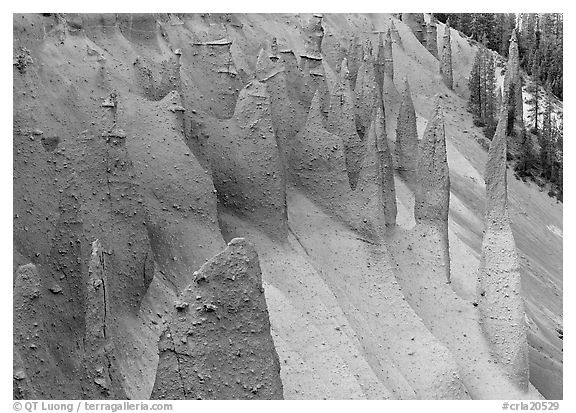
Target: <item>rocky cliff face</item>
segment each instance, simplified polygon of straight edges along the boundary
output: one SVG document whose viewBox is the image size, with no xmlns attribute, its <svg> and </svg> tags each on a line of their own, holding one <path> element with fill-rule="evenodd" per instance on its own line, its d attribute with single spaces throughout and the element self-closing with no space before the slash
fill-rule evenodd
<svg viewBox="0 0 576 413">
<path fill-rule="evenodd" d="M 197 399 L 362 398 L 539 398 L 529 379 L 543 384 L 561 370 L 555 350 L 537 351 L 526 343 L 548 343 L 549 334 L 524 324 L 524 314 L 542 321 L 533 300 L 523 307 L 520 278 L 530 286 L 519 266 L 514 227 L 506 192 L 521 194 L 527 189 L 507 183 L 502 120 L 489 153 L 485 180 L 487 205 L 484 240 L 474 243 L 482 231 L 476 219 L 477 171 L 486 158 L 465 128 L 476 131 L 463 111 L 463 99 L 451 90 L 454 75 L 461 76 L 463 64 L 451 52 L 451 45 L 472 56 L 470 45 L 448 28 L 440 57 L 441 80 L 434 52 L 436 22 L 424 24 L 423 15 L 408 14 L 401 20 L 389 15 L 281 15 L 179 14 L 107 15 L 14 15 L 14 398 Z M 517 96 L 513 61 L 505 89 Z M 483 254 L 476 281 L 476 255 Z"/>
</svg>

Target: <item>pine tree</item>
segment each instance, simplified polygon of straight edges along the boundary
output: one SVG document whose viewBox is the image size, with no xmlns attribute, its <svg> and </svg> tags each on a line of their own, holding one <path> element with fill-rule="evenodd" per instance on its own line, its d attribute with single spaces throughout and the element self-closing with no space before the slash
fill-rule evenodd
<svg viewBox="0 0 576 413">
<path fill-rule="evenodd" d="M 494 69 L 495 71 L 494 62 L 494 58 L 492 54 L 488 49 L 485 52 L 486 57 L 485 62 L 485 94 L 486 98 L 485 111 L 485 122 L 486 126 L 485 131 L 485 135 L 491 140 L 496 130 L 497 122 L 496 123 L 497 114 L 495 91 L 496 83 Z"/>
<path fill-rule="evenodd" d="M 482 49 L 478 49 L 474 61 L 470 75 L 469 74 L 468 86 L 470 94 L 468 102 L 468 110 L 473 114 L 475 118 L 481 118 L 481 90 L 480 73 L 481 69 Z"/>
<path fill-rule="evenodd" d="M 552 106 L 549 95 L 545 107 L 542 123 L 542 130 L 539 135 L 540 155 L 540 163 L 542 175 L 545 179 L 551 180 L 554 176 L 554 167 L 555 167 L 553 159 L 554 155 L 554 137 L 552 131 L 552 127 L 551 110 Z"/>
<path fill-rule="evenodd" d="M 538 160 L 532 139 L 530 135 L 524 130 L 522 132 L 522 141 L 520 147 L 520 151 L 518 161 L 515 166 L 515 170 L 518 172 L 521 177 L 533 176 L 533 170 L 536 169 L 539 160 Z"/>
<path fill-rule="evenodd" d="M 539 117 L 541 114 L 541 110 L 542 102 L 540 98 L 540 86 L 537 80 L 535 80 L 527 86 L 527 92 L 532 95 L 528 101 L 529 106 L 528 109 L 528 118 L 532 125 L 532 132 L 538 135 L 539 131 Z M 537 79 L 537 77 L 534 78 Z"/>
<path fill-rule="evenodd" d="M 476 126 L 485 126 L 485 134 L 490 140 L 494 133 L 496 125 L 495 117 L 496 113 L 495 90 L 494 60 L 491 52 L 484 47 L 480 47 L 476 54 L 473 66 L 469 78 L 468 85 L 470 93 L 468 104 L 468 109 L 474 116 Z"/>
<path fill-rule="evenodd" d="M 519 53 L 521 57 L 520 62 L 521 66 L 525 69 L 528 74 L 531 74 L 530 69 L 531 57 L 533 53 L 533 46 L 535 43 L 536 23 L 537 15 L 532 13 L 524 13 L 520 15 L 520 29 L 518 33 L 518 41 Z"/>
<path fill-rule="evenodd" d="M 529 68 L 528 72 L 540 80 L 541 67 L 542 61 L 542 55 L 545 53 L 542 49 L 543 44 L 541 40 L 542 36 L 540 29 L 540 21 L 537 17 L 536 24 L 536 30 L 533 38 L 534 44 L 531 45 L 531 49 L 529 59 Z"/>
<path fill-rule="evenodd" d="M 486 51 L 487 39 L 485 35 L 482 42 L 480 64 L 480 118 L 483 124 L 485 125 L 488 113 L 487 112 L 487 101 L 488 97 L 487 94 L 487 67 L 486 63 L 487 49 Z"/>
<path fill-rule="evenodd" d="M 559 188 L 560 200 L 562 200 L 563 178 L 563 125 L 562 114 L 559 112 L 556 124 L 554 128 L 554 139 L 555 155 L 554 159 L 556 163 L 555 171 L 556 171 L 555 181 Z"/>
<path fill-rule="evenodd" d="M 516 16 L 511 13 L 506 14 L 498 14 L 496 20 L 496 25 L 495 29 L 497 30 L 496 43 L 494 50 L 502 55 L 502 56 L 507 57 L 508 55 L 508 41 L 510 37 L 512 29 L 514 28 L 516 24 L 515 22 Z"/>
<path fill-rule="evenodd" d="M 506 132 L 507 136 L 515 136 L 517 139 L 511 139 L 508 147 L 510 153 L 514 153 L 520 145 L 521 134 L 518 131 L 524 130 L 522 91 L 522 80 L 519 63 L 520 60 L 516 33 L 514 29 L 510 39 L 509 54 L 504 83 L 504 101 L 508 112 Z M 519 133 L 514 133 L 516 131 Z"/>
<path fill-rule="evenodd" d="M 495 114 L 499 114 L 502 109 L 503 103 L 502 90 L 500 86 L 499 85 L 495 93 Z"/>
<path fill-rule="evenodd" d="M 452 27 L 470 38 L 479 42 L 486 36 L 486 48 L 500 53 L 503 57 L 508 57 L 509 51 L 509 41 L 513 28 L 518 28 L 517 32 L 519 52 L 521 58 L 519 62 L 521 68 L 529 75 L 538 75 L 541 85 L 549 85 L 553 94 L 559 98 L 563 99 L 563 15 L 559 13 L 523 13 L 518 16 L 513 13 L 502 14 L 482 13 L 434 13 L 440 22 L 450 21 Z"/>
</svg>

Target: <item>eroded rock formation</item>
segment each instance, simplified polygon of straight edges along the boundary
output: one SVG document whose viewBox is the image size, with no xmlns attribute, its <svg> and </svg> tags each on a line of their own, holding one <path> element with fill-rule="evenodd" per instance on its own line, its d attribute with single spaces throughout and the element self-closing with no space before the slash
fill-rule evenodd
<svg viewBox="0 0 576 413">
<path fill-rule="evenodd" d="M 390 28 L 391 38 L 392 42 L 396 44 L 398 47 L 403 48 L 402 41 L 402 40 L 398 31 L 398 30 L 395 25 L 393 20 L 390 20 Z"/>
<path fill-rule="evenodd" d="M 205 39 L 192 39 L 191 43 L 182 42 L 183 50 L 182 58 L 188 61 L 187 67 L 194 67 L 195 71 L 187 70 L 187 76 L 197 85 L 203 85 L 201 91 L 203 99 L 198 100 L 202 105 L 203 109 L 220 119 L 230 118 L 233 114 L 242 84 L 239 74 L 233 61 L 230 49 L 232 44 L 231 40 L 224 38 L 214 39 L 209 38 Z M 194 59 L 194 65 L 190 61 Z"/>
<path fill-rule="evenodd" d="M 408 64 L 432 61 L 423 48 L 404 50 L 391 18 L 387 35 L 380 35 L 377 61 L 361 43 L 379 27 L 386 27 L 388 16 L 314 16 L 306 28 L 298 16 L 263 16 L 207 13 L 200 15 L 15 15 L 14 78 L 14 397 L 21 399 L 129 398 L 266 398 L 297 397 L 420 398 L 538 397 L 528 379 L 518 265 L 506 210 L 502 137 L 492 145 L 486 183 L 490 195 L 477 303 L 460 298 L 438 273 L 450 275 L 447 224 L 449 189 L 445 136 L 441 111 L 437 110 L 418 149 L 415 111 L 407 83 L 402 97 L 394 84 L 393 47 L 399 76 Z M 242 240 L 224 241 L 243 235 L 257 244 L 265 279 L 267 306 L 255 247 Z M 419 111 L 429 91 L 412 73 Z M 415 177 L 394 187 L 393 155 L 401 174 Z M 354 37 L 347 61 L 337 39 Z M 415 191 L 415 226 L 408 229 L 412 195 Z M 519 88 L 511 83 L 513 69 L 505 82 L 517 100 Z M 287 220 L 286 182 L 289 178 L 290 228 Z M 347 62 L 356 61 L 352 86 Z M 424 45 L 429 49 L 431 32 L 424 31 Z"/>
<path fill-rule="evenodd" d="M 383 87 L 383 82 L 385 70 L 385 62 L 384 41 L 382 33 L 378 33 L 378 41 L 377 54 L 374 60 L 374 67 L 376 83 L 378 87 L 378 95 L 383 107 L 382 95 Z"/>
<path fill-rule="evenodd" d="M 394 82 L 390 76 L 386 73 L 384 77 L 383 88 L 383 100 L 386 124 L 387 136 L 392 142 L 396 142 L 396 132 L 397 124 L 402 98 L 402 97 L 398 91 Z M 396 153 L 395 149 L 393 149 L 393 153 Z"/>
<path fill-rule="evenodd" d="M 290 167 L 298 186 L 304 189 L 308 195 L 322 206 L 327 212 L 343 222 L 348 226 L 374 242 L 380 242 L 387 228 L 394 227 L 396 216 L 396 202 L 391 155 L 387 143 L 382 110 L 378 107 L 374 110 L 371 125 L 364 141 L 358 144 L 358 154 L 361 164 L 359 169 L 357 185 L 351 189 L 347 168 L 344 138 L 324 129 L 320 109 L 320 100 L 318 92 L 314 98 L 306 125 L 296 137 L 290 161 Z"/>
<path fill-rule="evenodd" d="M 50 353 L 49 344 L 50 325 L 46 319 L 46 308 L 44 304 L 44 292 L 41 284 L 40 275 L 37 268 L 34 264 L 27 264 L 17 269 L 13 293 L 13 303 L 14 371 L 14 395 L 16 399 L 40 398 L 49 398 L 56 394 L 64 396 L 69 392 L 73 392 L 72 388 L 59 390 L 57 386 L 68 384 L 57 367 L 57 363 Z"/>
<path fill-rule="evenodd" d="M 449 89 L 453 89 L 453 79 L 452 56 L 451 43 L 450 30 L 450 26 L 448 21 L 445 26 L 442 45 L 442 49 L 440 59 L 440 72 L 443 80 L 445 84 Z"/>
<path fill-rule="evenodd" d="M 325 73 L 324 70 L 323 59 L 309 58 L 305 56 L 301 56 L 302 73 L 303 81 L 300 98 L 299 101 L 303 108 L 307 111 L 311 105 L 312 99 L 316 91 L 319 90 L 321 98 L 323 114 L 327 115 L 329 102 L 329 91 Z"/>
<path fill-rule="evenodd" d="M 386 33 L 386 39 L 384 40 L 382 33 L 379 33 L 378 53 L 375 62 L 375 70 L 376 82 L 378 86 L 378 93 L 381 100 L 382 107 L 385 107 L 383 94 L 384 92 L 384 79 L 386 75 L 392 80 L 394 76 L 393 55 L 392 50 L 392 40 L 389 28 Z"/>
<path fill-rule="evenodd" d="M 145 58 L 138 56 L 134 63 L 134 68 L 138 86 L 142 89 L 142 94 L 151 100 L 160 100 L 173 90 L 182 91 L 180 72 L 180 56 L 176 54 L 168 60 L 162 61 L 159 70 L 159 75 L 155 76 L 153 72 L 145 62 Z"/>
<path fill-rule="evenodd" d="M 224 206 L 244 215 L 267 231 L 271 236 L 281 239 L 285 237 L 287 219 L 285 189 L 285 176 L 272 120 L 270 96 L 264 83 L 254 80 L 243 88 L 238 99 L 233 118 L 219 125 L 220 132 L 212 133 L 209 138 L 210 158 L 213 178 L 219 201 Z"/>
<path fill-rule="evenodd" d="M 515 29 L 510 38 L 509 52 L 504 81 L 503 105 L 507 108 L 506 136 L 514 135 L 514 138 L 510 140 L 511 151 L 514 152 L 518 151 L 522 141 L 524 125 L 523 114 L 522 81 L 520 70 L 518 43 Z"/>
<path fill-rule="evenodd" d="M 361 167 L 362 157 L 362 142 L 356 131 L 355 111 L 353 94 L 350 85 L 350 74 L 349 73 L 346 58 L 342 63 L 338 82 L 331 96 L 326 129 L 330 132 L 340 137 L 343 141 L 347 172 L 349 177 L 350 187 L 355 189 Z"/>
<path fill-rule="evenodd" d="M 425 44 L 424 42 L 426 48 L 434 57 L 438 58 L 437 32 L 436 20 L 433 14 L 430 19 L 430 23 L 426 24 L 425 29 Z"/>
<path fill-rule="evenodd" d="M 299 185 L 303 186 L 311 192 L 318 187 L 317 196 L 322 198 L 324 202 L 329 203 L 339 193 L 344 193 L 350 189 L 349 176 L 347 171 L 344 138 L 330 132 L 323 127 L 319 92 L 317 92 L 313 99 L 306 124 L 297 135 L 290 156 L 290 168 L 293 172 Z M 326 179 L 326 185 L 319 186 L 318 183 Z M 346 67 L 345 60 L 342 67 Z M 327 193 L 323 194 L 326 187 Z M 348 119 L 349 123 L 354 120 Z"/>
<path fill-rule="evenodd" d="M 362 64 L 364 55 L 364 50 L 362 40 L 358 35 L 353 35 L 350 39 L 347 52 L 347 70 L 349 71 L 350 83 L 351 88 L 354 89 L 356 84 L 356 81 L 359 69 Z"/>
<path fill-rule="evenodd" d="M 371 117 L 372 121 L 365 142 L 364 156 L 356 193 L 368 202 L 364 207 L 364 212 L 370 219 L 365 218 L 373 227 L 363 231 L 368 233 L 377 234 L 382 233 L 383 229 L 379 225 L 383 216 L 386 227 L 393 227 L 396 223 L 397 206 L 393 170 L 392 156 L 387 142 L 384 115 L 381 106 L 375 106 Z"/>
<path fill-rule="evenodd" d="M 132 13 L 128 14 L 117 14 L 117 23 L 120 31 L 128 40 L 138 45 L 139 46 L 159 49 L 157 39 L 160 34 L 158 28 L 157 20 L 155 14 L 145 13 Z"/>
<path fill-rule="evenodd" d="M 482 243 L 482 254 L 479 271 L 478 296 L 479 309 L 482 315 L 483 329 L 487 335 L 497 361 L 514 383 L 523 390 L 527 390 L 529 383 L 528 350 L 523 299 L 521 293 L 521 278 L 518 257 L 508 211 L 506 153 L 507 155 L 506 130 L 507 112 L 505 107 L 501 112 L 496 132 L 490 146 L 485 174 L 487 204 L 486 205 L 485 231 Z"/>
<path fill-rule="evenodd" d="M 393 51 L 392 43 L 393 43 L 391 32 L 392 29 L 389 29 L 386 34 L 383 53 L 384 53 L 384 66 L 385 68 L 384 73 L 388 75 L 393 81 L 394 77 Z"/>
<path fill-rule="evenodd" d="M 304 28 L 305 48 L 305 55 L 310 58 L 320 59 L 322 57 L 321 52 L 321 47 L 324 35 L 324 30 L 322 24 L 322 15 L 318 14 L 314 14 L 311 18 L 308 23 Z"/>
<path fill-rule="evenodd" d="M 445 130 L 440 98 L 437 98 L 435 110 L 433 117 L 429 122 L 419 148 L 419 157 L 417 169 L 417 186 L 415 197 L 414 216 L 417 224 L 432 226 L 438 230 L 442 245 L 440 246 L 445 264 L 444 269 L 447 280 L 450 281 L 450 273 L 448 239 L 448 216 L 450 196 L 450 179 L 447 159 Z"/>
<path fill-rule="evenodd" d="M 159 358 L 155 384 L 151 399 L 283 399 L 283 393 L 279 361 L 270 332 L 270 325 L 258 256 L 253 245 L 240 238 L 234 238 L 224 251 L 214 257 L 195 272 L 193 283 L 183 291 L 175 305 L 175 311 L 158 343 Z"/>
<path fill-rule="evenodd" d="M 410 29 L 414 34 L 418 41 L 424 45 L 425 35 L 423 28 L 426 27 L 423 14 L 421 13 L 402 13 L 402 20 Z"/>
<path fill-rule="evenodd" d="M 110 334 L 113 330 L 113 322 L 110 309 L 109 296 L 112 286 L 109 279 L 110 270 L 107 266 L 107 258 L 110 253 L 105 251 L 98 239 L 92 243 L 92 248 L 88 271 L 86 290 L 86 304 L 85 315 L 86 323 L 85 334 L 83 339 L 84 353 L 83 365 L 86 370 L 86 389 L 91 398 L 101 398 L 122 399 L 127 397 L 124 388 L 118 369 L 118 365 L 112 340 Z"/>
<path fill-rule="evenodd" d="M 270 97 L 270 111 L 275 134 L 278 146 L 282 155 L 281 158 L 284 163 L 287 158 L 290 142 L 298 131 L 299 122 L 297 121 L 296 108 L 292 103 L 288 96 L 286 77 L 283 67 L 276 57 L 261 49 L 256 65 L 256 76 L 259 81 L 264 83 L 267 91 Z"/>
<path fill-rule="evenodd" d="M 355 113 L 356 129 L 360 137 L 363 138 L 367 132 L 373 119 L 373 113 L 379 102 L 378 84 L 376 82 L 376 77 L 371 45 L 368 39 L 365 45 L 365 51 L 363 61 L 359 69 L 354 91 L 355 105 Z"/>
<path fill-rule="evenodd" d="M 298 65 L 298 62 L 294 53 L 291 49 L 281 48 L 279 49 L 280 59 L 280 64 L 282 65 L 286 78 L 286 87 L 288 96 L 290 100 L 291 104 L 295 111 L 296 130 L 300 130 L 306 121 L 308 111 L 309 107 L 304 104 L 301 99 L 303 86 L 303 75 Z"/>
<path fill-rule="evenodd" d="M 334 33 L 327 29 L 325 34 L 323 37 L 321 47 L 321 53 L 324 61 L 325 61 L 329 64 L 333 71 L 339 72 L 341 63 L 346 56 L 345 49 L 344 51 L 341 43 L 341 39 Z"/>
<path fill-rule="evenodd" d="M 415 110 L 413 105 L 409 83 L 406 77 L 404 81 L 405 87 L 399 112 L 396 130 L 396 142 L 395 147 L 396 151 L 395 155 L 397 168 L 401 176 L 405 177 L 410 182 L 414 182 L 417 172 L 418 158 L 419 160 L 418 149 L 419 144 Z"/>
<path fill-rule="evenodd" d="M 148 216 L 146 229 L 154 253 L 149 252 L 147 258 L 148 262 L 140 267 L 151 273 L 155 264 L 166 274 L 166 278 L 180 289 L 188 285 L 187 276 L 224 247 L 224 243 L 219 234 L 217 212 L 217 197 L 209 169 L 202 166 L 195 155 L 204 156 L 208 142 L 202 142 L 203 151 L 192 152 L 187 145 L 186 131 L 191 126 L 186 126 L 190 112 L 185 110 L 183 100 L 178 92 L 174 91 L 158 102 L 135 99 L 121 112 L 118 120 L 127 134 L 126 145 L 133 159 L 135 179 L 139 184 L 140 195 L 138 205 L 146 205 Z"/>
</svg>

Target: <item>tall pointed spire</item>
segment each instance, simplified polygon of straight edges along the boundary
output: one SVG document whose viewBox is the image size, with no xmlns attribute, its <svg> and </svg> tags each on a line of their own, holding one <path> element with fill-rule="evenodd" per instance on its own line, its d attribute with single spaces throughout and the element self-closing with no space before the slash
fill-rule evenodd
<svg viewBox="0 0 576 413">
<path fill-rule="evenodd" d="M 376 135 L 376 151 L 378 152 L 381 174 L 381 188 L 383 196 L 383 203 L 386 226 L 391 227 L 396 225 L 397 208 L 392 155 L 388 143 L 386 132 L 385 118 L 383 108 L 378 106 L 375 110 L 376 114 L 374 124 L 374 131 Z"/>
<path fill-rule="evenodd" d="M 442 52 L 441 51 L 440 71 L 443 80 L 445 84 L 449 89 L 453 89 L 453 74 L 452 61 L 451 38 L 451 30 L 449 25 L 449 21 L 447 21 L 443 37 Z"/>
<path fill-rule="evenodd" d="M 524 391 L 528 391 L 529 381 L 528 350 L 523 300 L 521 293 L 521 278 L 519 270 L 519 263 L 507 208 L 507 144 L 506 131 L 507 111 L 502 109 L 496 132 L 490 146 L 485 174 L 487 203 L 486 208 L 485 229 L 482 245 L 482 254 L 479 271 L 478 296 L 479 309 L 483 320 L 482 326 L 498 362 L 516 385 Z"/>
<path fill-rule="evenodd" d="M 349 177 L 347 171 L 344 147 L 344 141 L 341 137 L 327 131 L 323 126 L 320 91 L 316 91 L 312 101 L 306 122 L 294 139 L 294 143 L 289 156 L 290 169 L 295 182 L 309 193 L 311 197 L 321 203 L 328 201 L 331 205 L 336 198 L 350 192 Z"/>
<path fill-rule="evenodd" d="M 496 131 L 490 146 L 486 168 L 485 175 L 487 198 L 486 210 L 487 226 L 500 226 L 501 221 L 509 221 L 507 207 L 507 183 L 506 160 L 507 145 L 506 138 L 501 135 L 505 135 L 505 121 L 506 123 L 505 111 L 501 111 Z"/>
<path fill-rule="evenodd" d="M 234 132 L 223 136 L 214 136 L 212 150 L 212 163 L 214 184 L 220 197 L 220 201 L 231 209 L 235 209 L 260 226 L 272 237 L 281 239 L 286 236 L 287 224 L 285 176 L 279 147 L 275 135 L 271 109 L 271 98 L 264 83 L 254 80 L 245 86 L 240 92 L 234 115 L 229 124 Z M 243 159 L 253 159 L 249 168 L 242 166 Z"/>
<path fill-rule="evenodd" d="M 423 28 L 424 18 L 422 13 L 402 13 L 402 20 L 410 29 L 414 34 L 418 41 L 422 44 L 424 41 L 424 36 L 422 28 Z"/>
<path fill-rule="evenodd" d="M 420 187 L 416 194 L 415 209 L 415 217 L 417 221 L 427 220 L 428 221 L 447 221 L 448 216 L 449 194 L 450 183 L 447 159 L 444 120 L 441 106 L 438 99 L 433 117 L 429 122 L 420 145 L 420 153 L 418 165 L 418 181 Z"/>
<path fill-rule="evenodd" d="M 279 55 L 269 54 L 261 48 L 256 67 L 256 78 L 265 84 L 268 93 L 270 97 L 270 111 L 276 139 L 279 149 L 282 155 L 281 160 L 285 167 L 288 158 L 289 146 L 293 138 L 296 134 L 300 125 L 299 124 L 296 113 L 296 106 L 290 98 L 287 89 L 287 79 L 283 64 L 281 63 Z"/>
<path fill-rule="evenodd" d="M 380 96 L 379 96 L 374 64 L 370 42 L 367 40 L 365 44 L 363 61 L 359 69 L 354 94 L 355 99 L 356 129 L 361 139 L 367 133 L 371 123 L 374 109 L 378 105 Z"/>
<path fill-rule="evenodd" d="M 385 72 L 393 81 L 394 78 L 394 73 L 393 54 L 391 30 L 389 29 L 386 34 L 384 46 L 384 50 Z"/>
<path fill-rule="evenodd" d="M 352 89 L 356 88 L 355 87 L 358 71 L 363 61 L 364 55 L 364 47 L 360 39 L 355 33 L 351 39 L 349 44 L 347 56 L 348 68 L 350 75 L 350 84 Z"/>
<path fill-rule="evenodd" d="M 382 94 L 384 78 L 385 68 L 385 63 L 384 40 L 383 33 L 378 33 L 378 41 L 377 54 L 374 62 L 375 72 L 375 77 L 378 88 L 378 94 L 381 101 L 383 107 L 383 98 Z"/>
<path fill-rule="evenodd" d="M 372 120 L 364 144 L 364 158 L 362 164 L 362 168 L 355 193 L 358 199 L 363 199 L 361 213 L 363 218 L 365 234 L 380 234 L 384 231 L 383 222 L 387 228 L 395 226 L 397 210 L 392 161 L 391 155 L 387 143 L 383 110 L 378 106 L 372 112 Z"/>
<path fill-rule="evenodd" d="M 448 218 L 450 194 L 450 181 L 447 158 L 444 120 L 439 98 L 438 97 L 433 117 L 429 122 L 420 145 L 417 178 L 418 186 L 416 190 L 415 200 L 414 215 L 417 224 L 424 224 L 431 225 L 439 229 L 443 245 L 439 247 L 444 255 L 444 267 L 446 278 L 450 282 L 450 261 L 448 243 Z"/>
<path fill-rule="evenodd" d="M 346 55 L 343 49 L 342 50 L 341 39 L 334 32 L 327 27 L 324 36 L 322 40 L 321 49 L 323 60 L 329 64 L 333 71 L 338 72 L 340 69 L 340 65 L 343 59 Z"/>
<path fill-rule="evenodd" d="M 432 14 L 429 24 L 426 24 L 425 30 L 425 44 L 426 48 L 434 57 L 438 58 L 437 34 L 436 20 Z"/>
<path fill-rule="evenodd" d="M 304 33 L 306 42 L 305 51 L 305 55 L 311 58 L 321 59 L 321 46 L 324 35 L 324 29 L 322 25 L 322 21 L 323 17 L 319 14 L 314 14 L 311 18 L 308 23 L 304 28 Z"/>
<path fill-rule="evenodd" d="M 86 352 L 84 362 L 89 379 L 88 383 L 92 388 L 93 394 L 98 394 L 101 390 L 102 394 L 112 398 L 122 396 L 122 386 L 119 382 L 114 346 L 112 339 L 106 333 L 106 327 L 110 320 L 106 317 L 110 312 L 109 296 L 106 295 L 106 289 L 111 287 L 108 278 L 107 263 L 107 254 L 97 238 L 92 245 L 85 290 L 86 294 L 86 328 L 84 337 L 82 341 Z"/>
<path fill-rule="evenodd" d="M 393 20 L 391 18 L 390 23 L 390 27 L 391 39 L 393 43 L 402 48 L 403 47 L 401 38 L 395 24 Z"/>
<path fill-rule="evenodd" d="M 259 53 L 256 65 L 255 76 L 258 80 L 262 82 L 267 80 L 273 76 L 277 74 L 282 70 L 281 66 L 270 58 L 270 53 L 262 48 Z"/>
<path fill-rule="evenodd" d="M 382 93 L 383 97 L 386 128 L 388 138 L 392 141 L 396 141 L 396 130 L 401 102 L 401 96 L 396 87 L 394 82 L 386 72 L 384 79 L 384 84 Z M 395 153 L 395 149 L 393 149 L 393 153 Z"/>
<path fill-rule="evenodd" d="M 271 58 L 276 59 L 280 59 L 277 38 L 275 37 L 272 38 L 271 47 Z"/>
<path fill-rule="evenodd" d="M 395 145 L 398 169 L 401 175 L 407 178 L 409 182 L 414 182 L 417 169 L 418 157 L 418 136 L 415 109 L 412 101 L 409 83 L 407 78 L 404 79 L 405 88 L 402 98 L 396 130 L 396 145 Z"/>
<path fill-rule="evenodd" d="M 204 264 L 195 274 L 193 284 L 187 287 L 180 296 L 172 319 L 167 323 L 158 343 L 159 356 L 154 385 L 151 399 L 187 399 L 191 398 L 210 399 L 283 399 L 283 392 L 279 361 L 270 330 L 269 315 L 263 287 L 259 260 L 255 247 L 242 238 L 234 238 L 228 244 L 227 248 Z M 242 386 L 237 384 L 242 378 Z M 252 374 L 255 369 L 259 374 Z M 224 351 L 223 339 L 226 343 Z"/>
<path fill-rule="evenodd" d="M 326 129 L 330 132 L 338 136 L 343 140 L 345 149 L 346 163 L 351 188 L 355 189 L 361 167 L 362 157 L 362 142 L 356 131 L 354 101 L 350 85 L 350 72 L 348 71 L 347 60 L 344 59 L 341 66 L 340 77 L 335 89 L 332 93 L 330 100 L 330 105 Z"/>
<path fill-rule="evenodd" d="M 41 386 L 53 382 L 57 379 L 58 370 L 53 367 L 47 342 L 49 329 L 49 325 L 45 325 L 51 320 L 45 320 L 46 308 L 44 295 L 40 275 L 36 266 L 31 263 L 19 267 L 16 271 L 13 288 L 13 344 L 14 352 L 20 356 L 22 364 L 19 374 L 23 385 L 18 389 L 25 395 L 34 395 L 38 397 L 42 395 L 49 396 L 43 390 Z"/>
<path fill-rule="evenodd" d="M 506 128 L 506 134 L 511 135 L 514 131 L 515 137 L 510 142 L 510 152 L 517 152 L 522 142 L 522 130 L 524 129 L 522 87 L 522 79 L 520 73 L 520 66 L 518 45 L 515 28 L 511 34 L 508 59 L 504 81 L 503 101 L 508 111 L 508 122 Z"/>
</svg>

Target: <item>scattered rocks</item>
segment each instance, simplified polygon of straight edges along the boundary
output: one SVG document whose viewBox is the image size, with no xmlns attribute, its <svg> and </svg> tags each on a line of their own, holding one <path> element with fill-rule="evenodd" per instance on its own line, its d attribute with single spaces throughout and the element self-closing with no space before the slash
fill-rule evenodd
<svg viewBox="0 0 576 413">
<path fill-rule="evenodd" d="M 21 47 L 19 52 L 13 60 L 13 64 L 21 75 L 25 73 L 28 66 L 32 65 L 34 62 L 33 57 L 32 59 L 30 50 L 25 47 Z"/>
<path fill-rule="evenodd" d="M 189 306 L 189 303 L 185 301 L 183 301 L 177 300 L 174 304 L 175 308 L 180 311 L 186 310 Z"/>
</svg>

